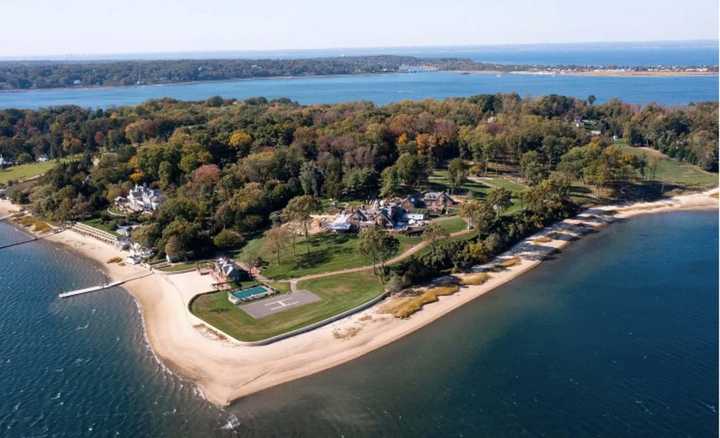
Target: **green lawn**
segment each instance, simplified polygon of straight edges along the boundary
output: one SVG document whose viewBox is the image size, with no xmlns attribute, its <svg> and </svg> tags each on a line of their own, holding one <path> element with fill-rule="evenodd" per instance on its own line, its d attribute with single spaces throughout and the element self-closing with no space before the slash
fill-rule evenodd
<svg viewBox="0 0 720 438">
<path fill-rule="evenodd" d="M 251 240 L 235 256 L 236 260 L 245 261 L 251 258 L 260 257 L 269 264 L 261 270 L 263 275 L 274 280 L 278 280 L 301 277 L 306 275 L 329 272 L 370 265 L 369 261 L 358 252 L 359 240 L 357 234 L 320 233 L 309 237 L 308 242 L 299 236 L 296 243 L 295 256 L 290 242 L 282 252 L 278 264 L 276 256 L 270 249 L 265 246 L 265 238 L 259 237 Z M 460 218 L 456 216 L 442 217 L 436 220 L 442 227 L 450 233 L 460 231 L 466 228 L 466 223 Z M 422 242 L 422 236 L 397 235 L 400 242 L 399 254 Z"/>
<path fill-rule="evenodd" d="M 623 149 L 631 153 L 644 156 L 648 162 L 648 167 L 645 174 L 648 178 L 684 187 L 697 189 L 714 187 L 718 185 L 718 174 L 708 172 L 694 165 L 676 160 L 664 155 L 658 151 L 621 145 Z M 649 166 L 650 161 L 653 156 L 659 160 L 656 172 L 653 179 L 652 171 Z"/>
<path fill-rule="evenodd" d="M 503 177 L 494 176 L 485 178 L 481 181 L 468 181 L 460 187 L 457 194 L 482 199 L 492 188 L 497 187 L 507 188 L 512 194 L 512 205 L 504 214 L 512 214 L 520 209 L 520 201 L 519 197 L 521 192 L 528 188 L 527 186 L 515 182 L 507 178 Z M 447 170 L 437 168 L 429 178 L 429 180 L 434 190 L 444 190 L 449 191 Z"/>
<path fill-rule="evenodd" d="M 515 195 L 519 194 L 528 187 L 513 181 L 508 178 L 499 176 L 493 176 L 491 177 L 483 177 L 481 181 L 473 181 L 467 180 L 457 191 L 457 195 L 470 195 L 478 197 L 484 197 L 486 193 L 494 187 L 502 187 L 507 189 Z M 435 189 L 442 190 L 450 190 L 448 183 L 448 174 L 447 170 L 441 169 L 435 169 L 428 179 Z"/>
<path fill-rule="evenodd" d="M 114 227 L 110 223 L 106 222 L 101 218 L 93 218 L 82 221 L 83 224 L 102 230 L 112 234 L 118 236 Z"/>
<path fill-rule="evenodd" d="M 433 222 L 437 223 L 446 231 L 451 234 L 468 229 L 467 228 L 467 222 L 459 216 L 449 216 L 436 219 Z"/>
<path fill-rule="evenodd" d="M 303 237 L 298 237 L 294 256 L 291 243 L 281 252 L 280 263 L 277 263 L 275 254 L 265 246 L 265 239 L 261 237 L 252 240 L 234 257 L 242 261 L 254 257 L 260 257 L 269 264 L 262 271 L 263 275 L 276 280 L 281 279 L 297 278 L 305 275 L 335 271 L 368 265 L 369 261 L 358 252 L 359 240 L 356 234 L 322 233 L 310 236 L 306 242 Z M 399 235 L 400 245 L 399 253 L 421 242 L 421 238 Z"/>
<path fill-rule="evenodd" d="M 253 318 L 228 301 L 226 292 L 215 292 L 197 297 L 191 304 L 191 311 L 197 316 L 239 340 L 246 341 L 256 341 L 283 333 L 323 320 L 364 303 L 378 296 L 383 290 L 382 285 L 373 277 L 371 272 L 359 272 L 300 282 L 298 288 L 311 291 L 320 297 L 321 301 L 291 309 L 257 320 Z"/>
<path fill-rule="evenodd" d="M 466 195 L 481 198 L 491 189 L 491 187 L 482 183 L 473 181 L 467 181 L 453 194 L 462 195 Z M 435 169 L 428 179 L 433 190 L 450 192 L 450 188 L 448 184 L 448 172 L 444 169 Z"/>
<path fill-rule="evenodd" d="M 21 181 L 44 174 L 55 166 L 60 160 L 49 160 L 45 162 L 36 162 L 14 166 L 4 169 L 0 169 L 0 184 L 6 184 L 9 180 L 17 181 Z M 65 159 L 74 159 L 72 156 Z"/>
</svg>

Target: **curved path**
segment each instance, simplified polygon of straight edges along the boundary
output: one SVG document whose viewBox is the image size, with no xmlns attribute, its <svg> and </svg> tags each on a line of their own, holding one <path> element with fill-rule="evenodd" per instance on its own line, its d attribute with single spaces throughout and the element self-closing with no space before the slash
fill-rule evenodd
<svg viewBox="0 0 720 438">
<path fill-rule="evenodd" d="M 300 277 L 284 280 L 279 280 L 277 281 L 289 282 L 291 291 L 295 291 L 298 282 L 308 280 L 344 274 L 365 271 L 382 266 L 379 264 L 369 265 L 315 274 L 310 274 Z M 402 253 L 386 261 L 385 264 L 389 265 L 397 263 L 409 257 L 423 249 L 429 245 L 431 241 L 423 241 L 409 248 Z M 469 233 L 473 230 L 467 229 L 449 234 L 449 238 L 461 236 Z"/>
</svg>

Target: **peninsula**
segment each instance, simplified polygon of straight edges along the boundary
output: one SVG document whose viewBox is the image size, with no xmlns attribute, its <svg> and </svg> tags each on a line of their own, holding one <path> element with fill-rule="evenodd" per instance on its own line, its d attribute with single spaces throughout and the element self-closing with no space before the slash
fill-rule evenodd
<svg viewBox="0 0 720 438">
<path fill-rule="evenodd" d="M 287 101 L 209 99 L 205 102 L 151 101 L 139 106 L 92 111 L 69 106 L 36 111 L 0 110 L 0 151 L 3 165 L 0 180 L 0 217 L 99 262 L 111 281 L 121 283 L 138 301 L 151 349 L 168 368 L 197 384 L 207 399 L 222 406 L 251 393 L 344 363 L 415 331 L 460 306 L 535 267 L 574 239 L 630 215 L 686 208 L 717 208 L 717 102 L 670 109 L 654 105 L 641 108 L 615 101 L 595 106 L 594 101 L 555 96 L 527 100 L 513 94 L 402 103 L 380 107 L 367 103 L 303 106 Z M 85 292 L 103 294 L 101 287 Z"/>
<path fill-rule="evenodd" d="M 129 86 L 258 78 L 397 73 L 417 73 L 441 71 L 455 71 L 463 73 L 501 73 L 554 75 L 558 74 L 628 76 L 683 76 L 718 75 L 718 65 L 676 66 L 568 65 L 505 64 L 474 61 L 466 58 L 401 56 L 397 55 L 374 55 L 370 56 L 355 56 L 283 59 L 207 59 L 95 61 L 90 60 L 82 61 L 0 61 L 0 90 L 26 90 L 33 89 Z"/>
</svg>

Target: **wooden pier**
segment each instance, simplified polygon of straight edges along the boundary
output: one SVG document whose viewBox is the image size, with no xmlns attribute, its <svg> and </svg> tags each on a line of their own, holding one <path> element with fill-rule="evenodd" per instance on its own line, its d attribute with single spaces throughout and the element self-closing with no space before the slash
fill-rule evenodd
<svg viewBox="0 0 720 438">
<path fill-rule="evenodd" d="M 145 277 L 152 275 L 152 272 L 147 272 L 136 276 L 118 281 L 112 282 L 86 288 L 74 290 L 63 292 L 58 295 L 59 298 L 67 298 L 79 295 L 96 292 L 115 287 L 123 284 L 127 282 Z"/>
<path fill-rule="evenodd" d="M 121 285 L 125 281 L 115 281 L 117 282 L 106 283 L 96 286 L 64 292 L 59 294 L 59 298 L 67 298 L 78 295 L 95 292 Z"/>
</svg>

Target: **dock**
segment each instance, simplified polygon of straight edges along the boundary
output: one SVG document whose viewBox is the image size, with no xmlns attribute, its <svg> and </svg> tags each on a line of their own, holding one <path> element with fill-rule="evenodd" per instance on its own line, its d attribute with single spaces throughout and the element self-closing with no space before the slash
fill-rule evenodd
<svg viewBox="0 0 720 438">
<path fill-rule="evenodd" d="M 37 236 L 34 236 L 30 238 L 25 240 L 4 245 L 0 246 L 0 250 L 17 246 L 41 240 L 49 236 L 61 233 L 61 232 L 65 231 L 65 228 L 57 228 L 45 234 Z"/>
<path fill-rule="evenodd" d="M 121 285 L 125 281 L 117 281 L 115 282 L 107 283 L 82 289 L 79 289 L 65 292 L 58 294 L 59 298 L 67 298 L 78 295 L 95 292 Z"/>
<path fill-rule="evenodd" d="M 0 246 L 0 250 L 29 243 L 39 240 L 39 238 L 37 237 L 33 237 L 33 238 L 13 243 Z"/>
<path fill-rule="evenodd" d="M 123 284 L 130 281 L 142 278 L 147 276 L 152 275 L 152 272 L 148 272 L 137 276 L 118 281 L 108 283 L 104 283 L 100 285 L 79 289 L 63 292 L 58 295 L 59 298 L 69 298 L 75 296 L 96 292 L 122 285 Z"/>
</svg>

